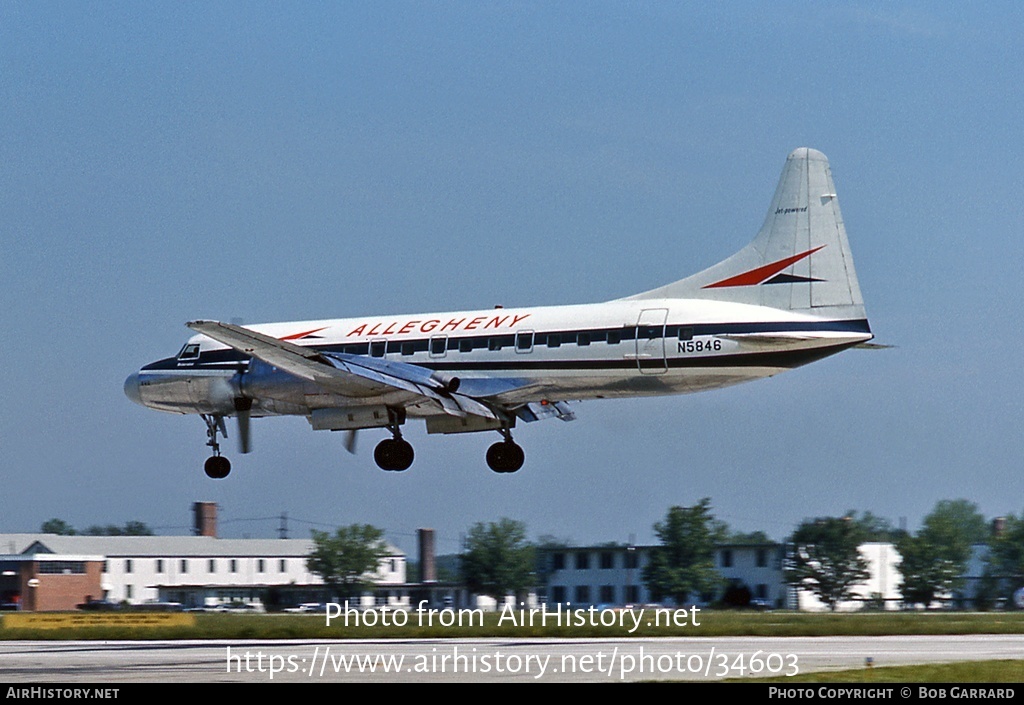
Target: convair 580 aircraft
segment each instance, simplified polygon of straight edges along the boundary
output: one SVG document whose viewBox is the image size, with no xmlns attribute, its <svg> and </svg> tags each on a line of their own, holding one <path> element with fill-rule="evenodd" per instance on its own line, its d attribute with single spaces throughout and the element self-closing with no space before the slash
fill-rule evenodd
<svg viewBox="0 0 1024 705">
<path fill-rule="evenodd" d="M 250 417 L 303 415 L 314 430 L 349 430 L 346 446 L 353 451 L 356 429 L 383 428 L 391 435 L 376 446 L 373 458 L 383 470 L 400 471 L 410 467 L 415 452 L 400 430 L 410 418 L 424 418 L 428 433 L 498 432 L 503 438 L 487 450 L 487 465 L 496 472 L 515 472 L 524 464 L 524 452 L 511 436 L 516 424 L 554 417 L 567 422 L 575 417 L 566 401 L 698 392 L 765 377 L 829 356 L 872 339 L 827 159 L 818 151 L 802 148 L 790 153 L 764 224 L 752 243 L 727 259 L 689 278 L 625 298 L 597 304 L 381 316 L 244 326 L 201 320 L 186 324 L 196 332 L 176 356 L 148 364 L 125 381 L 125 394 L 133 401 L 158 410 L 202 416 L 213 455 L 204 463 L 207 476 L 223 479 L 230 471 L 230 461 L 220 454 L 218 434 L 226 436 L 225 417 L 237 417 L 241 452 L 250 451 Z"/>
</svg>

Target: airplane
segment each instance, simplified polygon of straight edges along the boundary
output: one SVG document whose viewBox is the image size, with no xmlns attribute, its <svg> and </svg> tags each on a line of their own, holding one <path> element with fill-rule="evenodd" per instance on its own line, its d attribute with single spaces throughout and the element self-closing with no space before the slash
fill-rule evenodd
<svg viewBox="0 0 1024 705">
<path fill-rule="evenodd" d="M 800 147 L 789 154 L 763 226 L 750 244 L 723 261 L 685 279 L 605 303 L 351 318 L 247 325 L 199 319 L 185 324 L 195 332 L 175 356 L 148 364 L 127 378 L 123 389 L 131 401 L 161 411 L 201 416 L 212 453 L 203 466 L 209 478 L 226 478 L 232 465 L 220 452 L 218 435 L 227 436 L 225 417 L 237 418 L 241 453 L 251 451 L 250 418 L 281 415 L 303 415 L 314 430 L 347 431 L 346 448 L 354 453 L 356 430 L 381 428 L 391 434 L 376 446 L 373 459 L 383 471 L 405 471 L 414 461 L 414 449 L 401 433 L 409 419 L 424 419 L 428 435 L 495 431 L 503 437 L 486 451 L 487 466 L 497 473 L 514 473 L 524 465 L 524 452 L 511 435 L 518 422 L 576 418 L 569 401 L 692 393 L 771 376 L 866 343 L 872 338 L 827 158 L 817 150 Z"/>
</svg>

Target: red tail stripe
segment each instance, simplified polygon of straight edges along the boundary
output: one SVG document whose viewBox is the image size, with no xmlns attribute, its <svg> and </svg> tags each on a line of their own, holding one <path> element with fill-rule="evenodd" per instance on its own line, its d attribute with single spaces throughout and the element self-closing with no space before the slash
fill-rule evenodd
<svg viewBox="0 0 1024 705">
<path fill-rule="evenodd" d="M 826 245 L 823 245 L 803 253 L 774 262 L 718 282 L 701 287 L 705 289 L 755 285 L 760 283 L 795 263 L 822 249 Z"/>
</svg>

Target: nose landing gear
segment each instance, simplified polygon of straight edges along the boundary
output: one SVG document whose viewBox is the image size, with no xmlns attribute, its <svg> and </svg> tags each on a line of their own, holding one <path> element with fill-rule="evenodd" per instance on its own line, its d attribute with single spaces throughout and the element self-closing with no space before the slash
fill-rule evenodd
<svg viewBox="0 0 1024 705">
<path fill-rule="evenodd" d="M 206 424 L 208 440 L 206 445 L 212 448 L 213 455 L 204 462 L 204 470 L 208 477 L 215 479 L 223 479 L 230 473 L 231 465 L 228 459 L 220 455 L 220 447 L 217 440 L 218 432 L 227 438 L 226 428 L 223 416 L 202 414 L 201 417 Z"/>
</svg>

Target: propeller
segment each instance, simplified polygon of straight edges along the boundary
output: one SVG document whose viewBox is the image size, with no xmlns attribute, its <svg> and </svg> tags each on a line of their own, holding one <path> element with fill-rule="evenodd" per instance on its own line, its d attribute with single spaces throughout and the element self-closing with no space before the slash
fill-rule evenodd
<svg viewBox="0 0 1024 705">
<path fill-rule="evenodd" d="M 355 429 L 351 429 L 346 432 L 344 446 L 347 451 L 352 454 L 356 454 L 357 434 L 359 432 Z"/>
<path fill-rule="evenodd" d="M 238 424 L 239 438 L 239 453 L 246 454 L 251 452 L 251 434 L 250 429 L 252 400 L 244 397 L 235 397 L 234 402 Z"/>
</svg>

